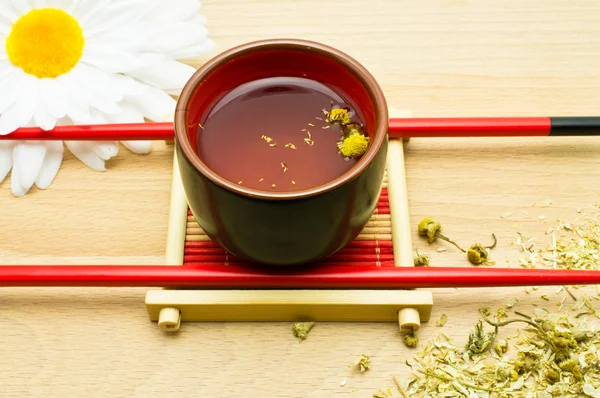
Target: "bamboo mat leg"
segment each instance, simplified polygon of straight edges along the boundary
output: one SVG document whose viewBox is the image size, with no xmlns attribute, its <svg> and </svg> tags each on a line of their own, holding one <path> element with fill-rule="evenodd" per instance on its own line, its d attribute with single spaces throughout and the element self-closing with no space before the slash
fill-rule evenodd
<svg viewBox="0 0 600 398">
<path fill-rule="evenodd" d="M 413 255 L 412 230 L 410 222 L 410 216 L 404 154 L 404 140 L 391 139 L 389 143 L 388 156 L 388 193 L 389 197 L 392 226 L 392 235 L 394 258 L 394 265 L 397 267 L 410 267 L 414 266 Z M 402 332 L 414 332 L 420 328 L 421 321 L 418 308 L 404 308 L 399 311 L 398 318 L 399 327 Z M 403 112 L 391 110 L 389 112 L 396 118 L 405 117 L 409 118 L 413 115 L 409 112 Z"/>
<path fill-rule="evenodd" d="M 399 322 L 402 331 L 419 329 L 421 321 L 429 321 L 433 303 L 432 294 L 426 291 L 384 290 L 280 290 L 274 291 L 254 290 L 179 290 L 164 289 L 147 291 L 146 306 L 150 320 L 157 321 L 160 329 L 169 332 L 177 332 L 182 321 L 225 321 L 230 322 L 261 321 L 307 321 L 380 322 Z M 396 266 L 413 266 L 412 247 L 405 174 L 405 167 L 402 140 L 391 140 L 388 162 L 388 190 L 392 217 L 394 256 Z M 182 265 L 187 224 L 187 203 L 175 157 L 166 259 L 168 265 Z M 393 117 L 412 117 L 408 112 L 390 111 Z"/>
</svg>

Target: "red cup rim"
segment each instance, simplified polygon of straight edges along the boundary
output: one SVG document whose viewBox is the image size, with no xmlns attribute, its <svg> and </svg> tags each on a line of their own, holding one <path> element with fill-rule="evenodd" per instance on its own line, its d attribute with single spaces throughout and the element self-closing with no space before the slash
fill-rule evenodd
<svg viewBox="0 0 600 398">
<path fill-rule="evenodd" d="M 214 57 L 197 70 L 185 85 L 179 98 L 176 106 L 174 127 L 176 139 L 184 155 L 198 171 L 215 184 L 227 190 L 243 196 L 267 200 L 288 200 L 308 198 L 332 191 L 357 177 L 364 172 L 376 158 L 387 136 L 388 122 L 388 114 L 387 105 L 383 92 L 373 76 L 357 61 L 345 53 L 326 45 L 316 42 L 298 39 L 267 39 L 243 44 L 232 48 Z M 311 52 L 328 57 L 341 65 L 355 76 L 365 88 L 372 100 L 375 112 L 375 126 L 372 143 L 368 150 L 354 166 L 344 174 L 322 185 L 303 190 L 287 192 L 268 192 L 254 189 L 239 185 L 220 176 L 211 169 L 201 160 L 192 146 L 187 132 L 187 111 L 197 87 L 203 80 L 222 65 L 240 56 L 250 53 L 272 49 L 284 49 Z"/>
</svg>

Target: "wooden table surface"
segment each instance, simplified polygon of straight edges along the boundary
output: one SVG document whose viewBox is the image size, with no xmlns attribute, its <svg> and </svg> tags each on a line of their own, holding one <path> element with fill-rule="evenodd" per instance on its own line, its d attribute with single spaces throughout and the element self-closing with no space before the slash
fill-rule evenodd
<svg viewBox="0 0 600 398">
<path fill-rule="evenodd" d="M 415 352 L 404 346 L 396 324 L 318 324 L 301 345 L 293 338 L 290 324 L 184 324 L 179 334 L 165 335 L 148 319 L 144 305 L 145 289 L 6 289 L 0 292 L 0 397 L 62 397 L 66 396 L 109 397 L 192 397 L 370 397 L 378 388 L 392 385 L 391 375 L 408 375 L 404 362 Z M 323 1 L 206 0 L 203 8 L 210 32 L 221 50 L 250 40 L 273 37 L 299 37 L 321 41 L 347 52 L 364 64 L 380 82 L 391 107 L 412 110 L 416 116 L 596 115 L 600 98 L 600 4 L 596 1 L 551 1 L 529 0 L 495 1 L 438 0 L 404 1 Z M 596 139 L 413 139 L 406 150 L 412 223 L 430 214 L 443 223 L 447 234 L 465 245 L 477 240 L 487 241 L 493 231 L 500 239 L 493 255 L 499 266 L 517 266 L 518 251 L 512 244 L 519 232 L 534 235 L 542 245 L 549 241 L 544 231 L 559 219 L 575 220 L 577 208 L 594 206 L 598 197 L 600 174 L 600 141 Z M 105 173 L 92 172 L 69 154 L 50 190 L 34 191 L 22 199 L 11 196 L 9 179 L 0 185 L 0 258 L 3 264 L 58 263 L 162 264 L 164 256 L 172 166 L 172 147 L 157 142 L 153 153 L 146 157 L 129 154 L 124 148 Z M 433 321 L 422 326 L 419 336 L 423 342 L 443 330 L 463 344 L 481 305 L 502 306 L 513 296 L 519 297 L 518 309 L 530 311 L 545 291 L 554 303 L 563 298 L 552 287 L 529 294 L 520 289 L 435 290 Z M 432 266 L 469 266 L 456 250 L 438 253 L 414 234 L 415 246 L 432 255 Z M 372 357 L 372 369 L 362 375 L 348 367 L 364 353 Z M 444 312 L 450 319 L 442 330 L 433 323 Z M 532 207 L 533 203 L 553 199 L 550 207 Z M 499 218 L 505 212 L 512 212 L 510 219 Z"/>
</svg>

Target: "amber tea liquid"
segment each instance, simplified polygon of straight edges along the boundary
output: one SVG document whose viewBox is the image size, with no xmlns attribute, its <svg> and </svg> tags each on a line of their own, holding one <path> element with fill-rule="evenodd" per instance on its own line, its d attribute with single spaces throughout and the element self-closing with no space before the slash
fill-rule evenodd
<svg viewBox="0 0 600 398">
<path fill-rule="evenodd" d="M 231 91 L 215 105 L 207 118 L 197 132 L 197 152 L 202 161 L 217 174 L 235 183 L 258 190 L 283 192 L 301 190 L 316 187 L 340 177 L 356 164 L 357 160 L 344 158 L 338 151 L 337 144 L 343 134 L 340 125 L 327 123 L 323 110 L 331 110 L 332 105 L 347 107 L 346 100 L 325 85 L 310 79 L 289 77 L 276 77 L 249 82 Z M 352 122 L 363 124 L 357 115 L 352 115 Z"/>
</svg>

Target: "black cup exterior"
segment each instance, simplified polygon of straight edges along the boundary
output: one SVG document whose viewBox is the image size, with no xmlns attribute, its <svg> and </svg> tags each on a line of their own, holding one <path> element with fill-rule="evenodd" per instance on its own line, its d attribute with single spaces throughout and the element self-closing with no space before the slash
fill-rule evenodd
<svg viewBox="0 0 600 398">
<path fill-rule="evenodd" d="M 188 202 L 195 219 L 208 236 L 236 257 L 254 263 L 270 266 L 296 266 L 317 262 L 335 253 L 357 237 L 375 211 L 381 190 L 386 165 L 388 141 L 387 136 L 377 155 L 365 170 L 353 179 L 331 190 L 301 199 L 262 199 L 231 191 L 214 183 L 196 169 L 186 157 L 177 141 L 175 142 L 179 168 Z"/>
</svg>

